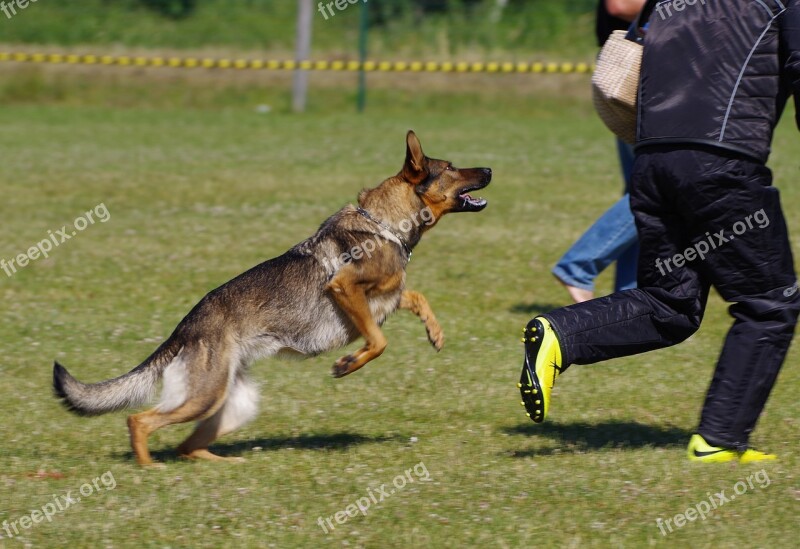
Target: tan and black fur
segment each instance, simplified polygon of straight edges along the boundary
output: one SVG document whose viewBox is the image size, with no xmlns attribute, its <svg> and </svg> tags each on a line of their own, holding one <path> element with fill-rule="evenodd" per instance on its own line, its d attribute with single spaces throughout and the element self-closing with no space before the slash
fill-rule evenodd
<svg viewBox="0 0 800 549">
<path fill-rule="evenodd" d="M 124 376 L 94 384 L 77 382 L 58 362 L 54 366 L 54 392 L 70 410 L 83 415 L 95 415 L 145 404 L 156 392 L 159 379 L 164 382 L 160 401 L 154 408 L 127 418 L 132 447 L 139 464 L 153 463 L 147 445 L 148 435 L 169 424 L 198 421 L 195 431 L 177 448 L 182 457 L 222 460 L 207 449 L 217 438 L 238 428 L 256 414 L 258 392 L 247 378 L 248 366 L 257 359 L 278 354 L 312 356 L 344 346 L 362 336 L 365 344 L 352 354 L 339 358 L 332 367 L 335 378 L 348 375 L 382 354 L 387 343 L 380 326 L 396 308 L 410 310 L 423 321 L 430 341 L 438 351 L 443 346 L 443 333 L 424 295 L 405 288 L 405 269 L 411 251 L 425 231 L 447 213 L 482 210 L 487 202 L 470 197 L 469 192 L 489 185 L 492 171 L 485 168 L 457 169 L 449 162 L 425 157 L 415 133 L 409 131 L 404 169 L 373 189 L 364 189 L 358 196 L 359 207 L 346 206 L 323 223 L 317 233 L 280 256 L 260 264 L 207 294 L 178 325 L 170 337 L 144 362 Z M 359 247 L 368 239 L 380 244 L 367 256 L 341 262 L 342 255 Z M 408 223 L 424 210 L 429 213 L 430 223 Z"/>
</svg>

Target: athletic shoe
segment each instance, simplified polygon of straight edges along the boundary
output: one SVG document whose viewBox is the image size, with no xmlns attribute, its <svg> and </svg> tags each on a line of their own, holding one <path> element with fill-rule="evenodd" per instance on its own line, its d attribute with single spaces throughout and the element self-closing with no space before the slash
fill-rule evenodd
<svg viewBox="0 0 800 549">
<path fill-rule="evenodd" d="M 525 358 L 522 370 L 520 381 L 517 385 L 522 395 L 522 405 L 526 407 L 527 414 L 534 422 L 539 423 L 543 422 L 549 411 L 551 392 L 556 379 L 563 370 L 561 349 L 554 331 L 547 320 L 543 317 L 537 317 L 530 321 L 528 325 L 523 331 L 523 336 L 522 340 L 525 344 Z"/>
<path fill-rule="evenodd" d="M 698 434 L 693 434 L 690 440 L 687 450 L 689 460 L 710 463 L 714 463 L 735 461 L 739 459 L 739 452 L 733 449 L 712 446 L 707 443 L 702 436 Z"/>
<path fill-rule="evenodd" d="M 744 451 L 739 451 L 734 449 L 712 446 L 706 442 L 704 438 L 698 434 L 694 434 L 691 438 L 687 450 L 688 457 L 690 461 L 710 463 L 720 463 L 725 462 L 738 461 L 743 464 L 761 461 L 773 460 L 777 459 L 777 455 L 769 454 L 752 449 L 748 449 Z"/>
</svg>

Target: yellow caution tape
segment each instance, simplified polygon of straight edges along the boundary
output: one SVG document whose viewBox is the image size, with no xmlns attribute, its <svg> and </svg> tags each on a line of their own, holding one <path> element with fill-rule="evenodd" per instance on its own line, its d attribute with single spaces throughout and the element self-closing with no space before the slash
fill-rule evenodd
<svg viewBox="0 0 800 549">
<path fill-rule="evenodd" d="M 0 51 L 0 62 L 19 62 L 43 64 L 58 64 L 185 68 L 259 70 L 293 70 L 297 69 L 319 71 L 415 72 L 428 72 L 486 73 L 493 74 L 528 73 L 554 74 L 589 73 L 594 70 L 594 66 L 588 63 L 522 62 L 440 62 L 366 61 L 362 63 L 358 61 L 316 61 L 228 59 L 126 56 L 83 54 L 59 54 L 4 52 Z"/>
</svg>

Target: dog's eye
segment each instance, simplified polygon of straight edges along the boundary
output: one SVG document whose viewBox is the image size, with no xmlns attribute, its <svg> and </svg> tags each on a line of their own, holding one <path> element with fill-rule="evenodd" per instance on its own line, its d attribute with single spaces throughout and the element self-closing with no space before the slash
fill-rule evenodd
<svg viewBox="0 0 800 549">
<path fill-rule="evenodd" d="M 445 168 L 446 171 L 455 171 L 456 169 L 455 167 L 451 165 L 447 165 Z"/>
</svg>

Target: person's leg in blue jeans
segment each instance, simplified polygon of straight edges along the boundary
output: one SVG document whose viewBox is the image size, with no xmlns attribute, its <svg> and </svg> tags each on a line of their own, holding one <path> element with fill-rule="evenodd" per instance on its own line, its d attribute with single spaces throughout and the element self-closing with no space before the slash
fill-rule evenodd
<svg viewBox="0 0 800 549">
<path fill-rule="evenodd" d="M 616 292 L 637 287 L 637 269 L 639 250 L 638 235 L 629 241 L 628 247 L 619 254 L 616 259 L 616 266 L 614 291 Z M 617 145 L 619 154 L 620 164 L 625 184 L 625 190 L 626 196 L 630 191 L 630 184 L 632 173 L 633 165 L 635 158 L 632 146 L 617 138 Z M 631 220 L 633 216 L 631 212 Z"/>
<path fill-rule="evenodd" d="M 617 261 L 616 291 L 636 287 L 636 269 L 638 254 L 638 240 L 633 216 L 630 209 L 628 191 L 631 169 L 634 157 L 630 146 L 618 140 L 621 167 L 626 185 L 626 194 L 600 217 L 573 245 L 558 262 L 552 272 L 566 287 L 576 302 L 584 301 L 593 297 L 595 278 L 613 262 Z"/>
</svg>

